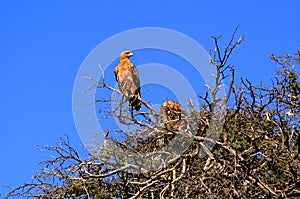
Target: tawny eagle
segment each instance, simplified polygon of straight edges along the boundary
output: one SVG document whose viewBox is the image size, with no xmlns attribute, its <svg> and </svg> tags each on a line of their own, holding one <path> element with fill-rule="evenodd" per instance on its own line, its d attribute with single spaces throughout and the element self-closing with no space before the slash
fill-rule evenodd
<svg viewBox="0 0 300 199">
<path fill-rule="evenodd" d="M 168 129 L 172 131 L 176 131 L 179 129 L 180 121 L 181 123 L 181 118 L 184 113 L 183 107 L 178 103 L 171 100 L 166 100 L 162 105 L 160 109 L 160 116 L 164 124 L 167 128 Z"/>
<path fill-rule="evenodd" d="M 120 62 L 116 67 L 114 71 L 116 80 L 118 84 L 120 90 L 123 94 L 129 101 L 129 103 L 130 107 L 136 109 L 134 110 L 139 111 L 141 107 L 141 103 L 139 99 L 141 97 L 140 90 L 140 81 L 138 71 L 134 64 L 131 62 L 129 58 L 134 55 L 133 54 L 133 53 L 129 51 L 123 51 L 120 55 Z"/>
</svg>

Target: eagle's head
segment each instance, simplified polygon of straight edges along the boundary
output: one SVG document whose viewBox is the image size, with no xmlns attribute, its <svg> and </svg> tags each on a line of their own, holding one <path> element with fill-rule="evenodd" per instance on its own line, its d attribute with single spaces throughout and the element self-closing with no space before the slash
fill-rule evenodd
<svg viewBox="0 0 300 199">
<path fill-rule="evenodd" d="M 134 55 L 133 54 L 133 53 L 129 51 L 123 51 L 120 55 L 120 59 L 128 58 Z"/>
<path fill-rule="evenodd" d="M 162 105 L 160 111 L 161 115 L 167 118 L 164 119 L 171 120 L 180 120 L 181 118 L 181 114 L 183 113 L 183 109 L 181 105 L 178 103 L 171 100 L 166 100 Z"/>
</svg>

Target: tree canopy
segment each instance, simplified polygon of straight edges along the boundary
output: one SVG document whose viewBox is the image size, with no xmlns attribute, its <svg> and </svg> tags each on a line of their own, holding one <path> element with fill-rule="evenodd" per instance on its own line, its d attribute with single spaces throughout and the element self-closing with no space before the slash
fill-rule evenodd
<svg viewBox="0 0 300 199">
<path fill-rule="evenodd" d="M 247 79 L 241 79 L 241 84 L 236 86 L 234 66 L 229 63 L 230 57 L 235 49 L 244 41 L 244 36 L 235 39 L 235 31 L 226 46 L 220 47 L 219 41 L 222 37 L 211 37 L 215 45 L 211 53 L 211 63 L 216 70 L 214 87 L 208 87 L 206 93 L 199 95 L 199 104 L 188 103 L 189 110 L 184 111 L 176 128 L 171 128 L 162 121 L 161 113 L 154 110 L 148 102 L 140 100 L 147 111 L 141 111 L 130 114 L 127 106 L 121 103 L 119 107 L 105 112 L 106 116 L 115 117 L 121 123 L 135 128 L 118 131 L 122 139 L 110 136 L 110 128 L 104 133 L 105 143 L 100 146 L 94 145 L 94 153 L 82 157 L 78 154 L 77 149 L 71 146 L 67 136 L 63 137 L 57 145 L 42 148 L 56 154 L 54 159 L 49 159 L 41 161 L 41 169 L 36 171 L 30 182 L 12 189 L 5 197 L 52 198 L 191 198 L 293 198 L 300 197 L 300 137 L 299 133 L 300 99 L 300 86 L 299 77 L 300 53 L 299 49 L 294 55 L 271 55 L 270 58 L 279 68 L 274 77 L 271 85 L 254 85 Z M 105 79 L 101 79 L 97 85 L 98 89 L 107 89 L 117 93 L 115 89 L 106 84 Z M 218 93 L 222 87 L 224 81 L 229 81 L 229 87 L 225 96 L 219 97 Z M 110 99 L 97 101 L 104 106 L 111 103 Z"/>
</svg>

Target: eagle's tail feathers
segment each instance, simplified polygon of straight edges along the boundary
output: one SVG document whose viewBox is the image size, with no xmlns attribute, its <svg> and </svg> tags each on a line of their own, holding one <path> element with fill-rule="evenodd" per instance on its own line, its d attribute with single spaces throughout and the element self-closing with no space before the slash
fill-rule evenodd
<svg viewBox="0 0 300 199">
<path fill-rule="evenodd" d="M 141 103 L 137 96 L 134 96 L 130 97 L 129 101 L 129 105 L 133 107 L 136 111 L 139 111 L 141 108 Z"/>
</svg>

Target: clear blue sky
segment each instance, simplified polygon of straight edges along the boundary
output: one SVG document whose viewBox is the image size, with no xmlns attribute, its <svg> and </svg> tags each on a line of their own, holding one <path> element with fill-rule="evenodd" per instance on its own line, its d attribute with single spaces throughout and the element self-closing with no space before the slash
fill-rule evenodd
<svg viewBox="0 0 300 199">
<path fill-rule="evenodd" d="M 76 131 L 72 116 L 72 93 L 73 85 L 77 71 L 88 53 L 102 41 L 115 34 L 129 29 L 150 26 L 164 27 L 176 30 L 190 36 L 201 44 L 207 51 L 213 46 L 213 42 L 209 39 L 210 35 L 216 35 L 225 34 L 224 39 L 228 39 L 235 27 L 240 24 L 239 34 L 246 34 L 246 41 L 234 53 L 231 62 L 236 68 L 236 77 L 246 77 L 255 82 L 263 80 L 268 81 L 272 78 L 276 66 L 267 59 L 269 54 L 293 53 L 300 48 L 299 0 L 275 1 L 260 1 L 256 0 L 248 1 L 201 1 L 197 0 L 185 1 L 169 1 L 165 0 L 139 1 L 135 0 L 129 1 L 48 1 L 16 1 L 11 1 L 2 1 L 0 5 L 0 57 L 1 61 L 0 82 L 0 119 L 1 144 L 0 185 L 7 185 L 16 186 L 30 180 L 39 160 L 48 156 L 35 149 L 36 144 L 43 146 L 51 145 L 58 141 L 61 135 L 68 134 L 71 140 L 71 144 L 80 148 L 82 144 Z"/>
</svg>

